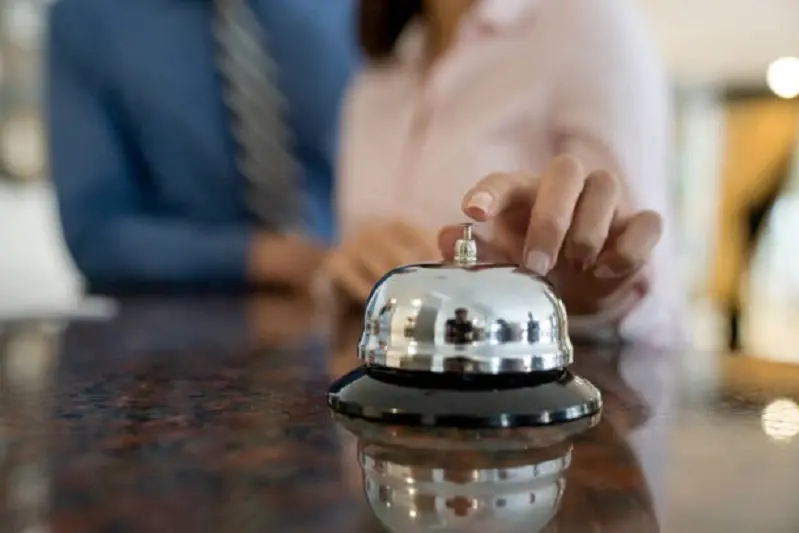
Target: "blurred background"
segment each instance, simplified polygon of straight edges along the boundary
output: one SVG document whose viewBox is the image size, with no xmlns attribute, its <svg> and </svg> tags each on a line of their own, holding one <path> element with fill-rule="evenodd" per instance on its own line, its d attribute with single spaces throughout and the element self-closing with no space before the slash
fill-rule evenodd
<svg viewBox="0 0 799 533">
<path fill-rule="evenodd" d="M 671 74 L 677 103 L 678 124 L 672 183 L 681 237 L 681 268 L 689 281 L 694 342 L 702 348 L 739 349 L 750 355 L 787 362 L 799 362 L 799 352 L 793 349 L 799 329 L 791 326 L 799 319 L 799 237 L 799 224 L 799 37 L 799 2 L 788 0 L 637 0 L 657 37 Z M 41 43 L 48 0 L 1 0 L 0 5 L 0 317 L 60 313 L 74 309 L 81 293 L 81 284 L 62 242 L 48 180 L 40 111 L 40 84 Z"/>
<path fill-rule="evenodd" d="M 791 531 L 796 518 L 783 525 L 784 509 L 795 507 L 796 449 L 781 445 L 799 436 L 799 349 L 799 211 L 799 0 L 635 0 L 648 19 L 670 71 L 677 107 L 676 147 L 672 170 L 672 184 L 680 241 L 680 268 L 688 282 L 693 343 L 709 357 L 691 357 L 684 390 L 689 413 L 718 387 L 720 398 L 774 398 L 759 412 L 759 424 L 743 424 L 725 409 L 711 416 L 699 407 L 679 421 L 679 438 L 667 457 L 669 492 L 675 522 L 666 531 L 739 531 L 742 524 L 752 524 L 752 484 L 740 482 L 740 471 L 763 469 L 769 482 L 767 511 L 757 531 Z M 0 0 L 0 319 L 72 313 L 81 301 L 82 284 L 63 243 L 48 178 L 41 112 L 41 44 L 49 0 Z M 58 354 L 60 330 L 34 329 L 13 334 L 13 341 L 0 346 L 0 407 L 23 414 L 38 425 L 47 415 L 34 387 L 44 388 Z M 30 516 L 46 516 L 32 507 L 46 505 L 47 470 L 43 463 L 16 463 L 15 491 L 28 496 Z M 5 421 L 0 420 L 0 459 L 7 445 Z M 703 472 L 689 487 L 682 481 L 681 472 Z M 775 444 L 766 458 L 754 452 L 763 449 L 763 435 Z M 736 441 L 739 449 L 716 453 L 719 443 Z M 751 357 L 711 357 L 736 352 Z M 707 512 L 723 505 L 724 512 Z"/>
</svg>

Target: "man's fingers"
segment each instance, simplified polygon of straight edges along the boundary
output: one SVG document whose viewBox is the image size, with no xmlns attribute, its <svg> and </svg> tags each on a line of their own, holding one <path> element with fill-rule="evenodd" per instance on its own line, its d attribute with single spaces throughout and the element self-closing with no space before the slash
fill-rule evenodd
<svg viewBox="0 0 799 533">
<path fill-rule="evenodd" d="M 576 158 L 569 156 L 559 156 L 547 168 L 538 186 L 530 217 L 524 254 L 525 267 L 542 276 L 546 276 L 556 263 L 560 249 L 570 228 L 575 208 L 584 187 L 586 177 L 584 167 Z"/>
<path fill-rule="evenodd" d="M 609 248 L 603 251 L 598 258 L 594 274 L 599 279 L 612 280 L 625 278 L 641 268 L 649 259 L 662 234 L 663 228 L 662 216 L 652 211 L 642 211 L 629 218 L 622 231 Z"/>
<path fill-rule="evenodd" d="M 516 173 L 499 173 L 489 175 L 481 180 L 465 194 L 462 204 L 463 212 L 475 221 L 483 222 L 493 217 L 504 210 L 508 206 L 513 203 L 516 198 L 529 195 L 535 181 L 533 175 Z"/>
</svg>

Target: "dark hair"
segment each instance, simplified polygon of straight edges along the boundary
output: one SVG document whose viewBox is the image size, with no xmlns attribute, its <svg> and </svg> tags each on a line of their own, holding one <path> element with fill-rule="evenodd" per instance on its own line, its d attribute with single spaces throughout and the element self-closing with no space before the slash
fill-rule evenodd
<svg viewBox="0 0 799 533">
<path fill-rule="evenodd" d="M 393 58 L 398 40 L 403 31 L 412 20 L 423 13 L 423 7 L 422 0 L 360 0 L 358 14 L 358 38 L 360 46 L 367 57 L 372 60 L 380 61 Z"/>
</svg>

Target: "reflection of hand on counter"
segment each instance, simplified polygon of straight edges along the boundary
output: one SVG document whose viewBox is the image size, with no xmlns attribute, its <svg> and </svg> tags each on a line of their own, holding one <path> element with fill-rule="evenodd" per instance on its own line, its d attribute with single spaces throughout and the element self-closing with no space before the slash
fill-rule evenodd
<svg viewBox="0 0 799 533">
<path fill-rule="evenodd" d="M 287 347 L 306 339 L 309 334 L 316 337 L 327 333 L 330 325 L 330 310 L 321 302 L 309 296 L 295 297 L 276 295 L 262 295 L 249 298 L 244 304 L 248 338 L 253 348 L 260 349 Z"/>
<path fill-rule="evenodd" d="M 680 360 L 673 352 L 640 345 L 628 345 L 611 348 L 577 347 L 573 371 L 590 380 L 602 390 L 604 403 L 602 420 L 596 428 L 577 439 L 572 467 L 563 509 L 551 531 L 584 531 L 592 522 L 597 531 L 632 531 L 643 533 L 660 531 L 663 508 L 665 447 L 667 442 L 668 414 L 674 396 Z"/>
<path fill-rule="evenodd" d="M 624 432 L 617 429 L 619 420 L 624 418 L 615 412 L 620 406 L 609 404 L 600 423 L 590 431 L 573 439 L 575 446 L 571 465 L 566 477 L 566 487 L 559 512 L 544 533 L 572 533 L 587 531 L 610 532 L 660 533 L 660 528 L 652 489 L 640 464 L 640 458 L 624 437 Z"/>
<path fill-rule="evenodd" d="M 102 375 L 102 367 L 118 368 L 120 360 L 131 362 L 141 359 L 156 359 L 165 360 L 179 357 L 187 351 L 195 350 L 204 353 L 220 352 L 231 353 L 245 348 L 246 328 L 241 300 L 236 297 L 175 295 L 170 297 L 160 296 L 133 296 L 116 299 L 117 311 L 113 318 L 102 323 L 75 320 L 68 325 L 63 334 L 61 344 L 61 362 L 65 369 L 83 367 L 93 374 Z"/>
<path fill-rule="evenodd" d="M 575 351 L 575 361 L 571 369 L 575 373 L 589 380 L 603 392 L 603 418 L 612 422 L 616 430 L 625 436 L 631 429 L 646 423 L 650 415 L 650 409 L 646 399 L 641 396 L 624 380 L 620 372 L 621 359 L 620 348 L 601 349 L 593 347 L 585 347 L 576 346 Z"/>
<path fill-rule="evenodd" d="M 247 276 L 249 281 L 256 285 L 279 286 L 300 294 L 306 293 L 315 274 L 324 257 L 324 249 L 301 237 L 295 236 L 285 236 L 268 233 L 259 233 L 252 237 L 248 254 Z"/>
<path fill-rule="evenodd" d="M 195 362 L 204 357 L 213 358 L 218 363 L 244 356 L 255 350 L 294 347 L 299 343 L 309 342 L 317 344 L 326 331 L 325 310 L 309 297 L 304 298 L 265 294 L 246 298 L 241 295 L 189 295 L 126 297 L 118 300 L 118 313 L 105 323 L 75 321 L 70 323 L 61 337 L 60 371 L 89 376 L 102 376 L 105 368 L 118 369 L 120 360 L 130 365 L 175 361 L 185 363 L 186 353 L 191 353 L 191 360 Z"/>
<path fill-rule="evenodd" d="M 641 473 L 635 466 L 635 458 L 629 447 L 620 452 L 620 444 L 608 445 L 608 452 L 612 451 L 614 456 L 599 453 L 589 454 L 587 449 L 575 450 L 571 467 L 567 475 L 566 486 L 559 513 L 543 533 L 578 533 L 589 531 L 598 533 L 607 532 L 661 533 L 661 529 L 646 482 Z"/>
</svg>

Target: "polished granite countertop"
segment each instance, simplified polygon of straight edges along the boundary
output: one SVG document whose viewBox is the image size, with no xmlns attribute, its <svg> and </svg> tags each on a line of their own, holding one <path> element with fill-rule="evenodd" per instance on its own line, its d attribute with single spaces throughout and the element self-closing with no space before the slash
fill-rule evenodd
<svg viewBox="0 0 799 533">
<path fill-rule="evenodd" d="M 799 406 L 799 372 L 794 366 L 762 366 L 742 358 L 644 345 L 576 347 L 574 372 L 592 381 L 604 394 L 604 410 L 594 427 L 560 426 L 522 431 L 429 430 L 379 426 L 334 417 L 325 405 L 328 383 L 357 365 L 355 346 L 360 326 L 358 317 L 329 312 L 310 301 L 276 296 L 160 296 L 117 298 L 96 316 L 67 320 L 29 320 L 0 324 L 0 532 L 102 533 L 259 532 L 525 532 L 744 532 L 795 533 L 799 518 L 796 495 L 799 490 Z"/>
</svg>

